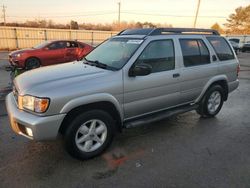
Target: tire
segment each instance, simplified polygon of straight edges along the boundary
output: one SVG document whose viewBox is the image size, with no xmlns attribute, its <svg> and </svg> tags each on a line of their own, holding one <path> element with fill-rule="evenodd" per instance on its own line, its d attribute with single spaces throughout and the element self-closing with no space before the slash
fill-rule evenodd
<svg viewBox="0 0 250 188">
<path fill-rule="evenodd" d="M 69 125 L 65 133 L 64 138 L 64 142 L 66 149 L 70 155 L 76 158 L 83 160 L 89 159 L 99 155 L 109 146 L 113 139 L 115 127 L 115 123 L 111 116 L 107 112 L 100 110 L 91 110 L 77 116 L 73 120 Z M 100 134 L 96 134 L 97 130 Z"/>
<path fill-rule="evenodd" d="M 223 98 L 224 98 L 225 91 L 223 89 L 220 85 L 214 85 L 208 89 L 201 101 L 197 110 L 196 110 L 198 114 L 199 114 L 203 117 L 213 117 L 217 115 L 220 111 L 222 107 L 224 102 Z"/>
<path fill-rule="evenodd" d="M 25 69 L 28 70 L 34 69 L 40 67 L 40 60 L 38 58 L 32 57 L 30 58 L 28 58 L 25 62 Z"/>
</svg>

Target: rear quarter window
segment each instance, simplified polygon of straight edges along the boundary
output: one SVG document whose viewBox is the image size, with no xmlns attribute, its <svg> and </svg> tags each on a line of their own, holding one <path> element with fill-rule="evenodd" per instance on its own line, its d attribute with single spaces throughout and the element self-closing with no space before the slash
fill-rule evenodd
<svg viewBox="0 0 250 188">
<path fill-rule="evenodd" d="M 207 37 L 208 40 L 214 49 L 220 61 L 231 60 L 231 59 L 235 59 L 233 52 L 228 43 L 224 38 L 220 37 Z"/>
<path fill-rule="evenodd" d="M 81 43 L 78 43 L 78 47 L 81 48 L 85 48 L 85 45 Z"/>
</svg>

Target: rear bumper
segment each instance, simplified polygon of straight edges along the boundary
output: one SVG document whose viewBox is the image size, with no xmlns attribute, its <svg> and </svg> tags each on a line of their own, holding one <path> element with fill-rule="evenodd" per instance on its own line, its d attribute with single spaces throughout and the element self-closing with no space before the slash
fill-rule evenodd
<svg viewBox="0 0 250 188">
<path fill-rule="evenodd" d="M 233 91 L 238 88 L 239 84 L 239 80 L 238 79 L 234 81 L 229 83 L 228 86 L 229 93 Z"/>
<path fill-rule="evenodd" d="M 13 95 L 12 93 L 11 93 L 7 95 L 6 100 L 6 105 L 10 122 L 12 128 L 14 132 L 15 132 L 30 139 L 39 140 L 49 140 L 54 139 L 57 137 L 60 126 L 66 114 L 61 114 L 50 116 L 41 117 L 18 109 Z M 32 136 L 31 136 L 27 133 L 26 128 L 28 128 L 32 130 Z"/>
</svg>

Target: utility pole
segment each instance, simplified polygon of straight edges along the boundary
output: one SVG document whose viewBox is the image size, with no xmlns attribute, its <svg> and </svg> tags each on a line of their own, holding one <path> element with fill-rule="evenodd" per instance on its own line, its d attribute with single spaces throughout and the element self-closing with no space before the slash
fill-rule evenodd
<svg viewBox="0 0 250 188">
<path fill-rule="evenodd" d="M 4 25 L 6 25 L 6 8 L 7 8 L 4 4 L 2 7 L 2 12 L 3 16 L 2 17 L 4 21 Z"/>
<path fill-rule="evenodd" d="M 194 23 L 194 28 L 196 28 L 196 25 L 199 12 L 200 4 L 201 0 L 198 0 L 198 5 L 197 6 L 195 18 Z"/>
<path fill-rule="evenodd" d="M 118 2 L 118 26 L 120 30 L 120 14 L 121 6 L 121 2 Z"/>
</svg>

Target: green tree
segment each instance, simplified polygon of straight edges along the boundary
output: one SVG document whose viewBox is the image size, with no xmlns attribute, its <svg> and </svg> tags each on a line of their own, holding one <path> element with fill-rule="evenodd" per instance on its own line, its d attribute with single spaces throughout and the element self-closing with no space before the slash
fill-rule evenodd
<svg viewBox="0 0 250 188">
<path fill-rule="evenodd" d="M 235 9 L 235 13 L 229 15 L 229 19 L 228 17 L 227 22 L 225 25 L 226 26 L 228 30 L 227 32 L 231 33 L 244 34 L 250 34 L 250 5 L 249 5 L 245 7 L 239 7 Z"/>
</svg>

